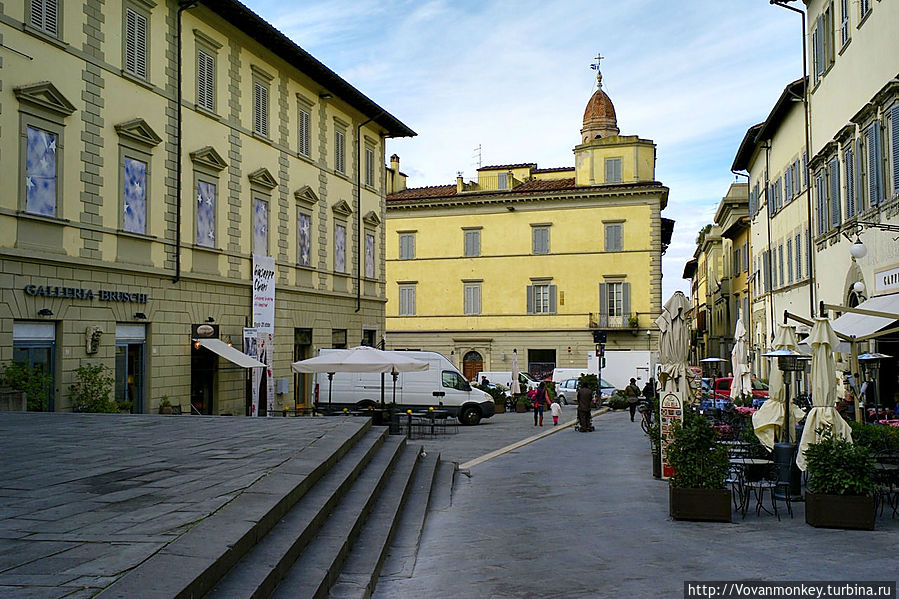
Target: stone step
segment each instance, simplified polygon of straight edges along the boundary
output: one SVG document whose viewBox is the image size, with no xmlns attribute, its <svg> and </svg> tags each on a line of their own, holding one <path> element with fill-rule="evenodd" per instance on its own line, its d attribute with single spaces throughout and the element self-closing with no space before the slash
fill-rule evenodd
<svg viewBox="0 0 899 599">
<path fill-rule="evenodd" d="M 388 549 L 388 555 L 381 569 L 380 578 L 392 579 L 412 577 L 417 553 L 430 502 L 439 460 L 439 454 L 431 453 L 420 459 L 393 538 Z"/>
<path fill-rule="evenodd" d="M 309 599 L 325 597 L 339 575 L 341 567 L 351 547 L 360 533 L 370 512 L 391 471 L 405 448 L 406 438 L 402 436 L 389 436 L 365 470 L 357 479 L 340 502 L 291 568 L 271 597 L 286 599 Z"/>
<path fill-rule="evenodd" d="M 371 421 L 348 420 L 294 456 L 289 458 L 220 509 L 194 526 L 105 589 L 99 596 L 105 598 L 134 597 L 137 588 L 142 599 L 194 598 L 203 596 L 262 538 L 287 514 L 298 500 L 302 497 L 367 434 L 371 427 Z"/>
<path fill-rule="evenodd" d="M 268 596 L 273 591 L 307 545 L 314 537 L 356 479 L 366 468 L 387 437 L 387 428 L 374 427 L 296 504 L 288 514 L 219 581 L 206 597 L 210 599 Z"/>
<path fill-rule="evenodd" d="M 409 505 L 410 491 L 420 460 L 421 446 L 407 446 L 389 476 L 372 509 L 371 513 L 342 566 L 338 578 L 328 595 L 333 599 L 368 599 L 373 590 L 387 554 L 388 547 L 401 521 L 401 515 Z M 426 497 L 421 499 L 427 504 Z"/>
<path fill-rule="evenodd" d="M 450 508 L 452 504 L 452 495 L 456 472 L 456 464 L 452 462 L 444 462 L 440 461 L 438 465 L 429 505 L 429 510 L 442 511 Z"/>
</svg>

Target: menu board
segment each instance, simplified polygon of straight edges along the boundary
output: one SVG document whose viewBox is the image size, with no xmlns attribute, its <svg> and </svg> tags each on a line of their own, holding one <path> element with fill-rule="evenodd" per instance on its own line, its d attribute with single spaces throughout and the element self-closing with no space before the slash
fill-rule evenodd
<svg viewBox="0 0 899 599">
<path fill-rule="evenodd" d="M 662 474 L 662 478 L 667 479 L 671 477 L 672 473 L 672 469 L 667 459 L 667 449 L 672 440 L 674 423 L 682 424 L 683 420 L 683 410 L 684 404 L 683 399 L 678 391 L 667 391 L 662 394 L 660 405 L 661 443 Z"/>
</svg>

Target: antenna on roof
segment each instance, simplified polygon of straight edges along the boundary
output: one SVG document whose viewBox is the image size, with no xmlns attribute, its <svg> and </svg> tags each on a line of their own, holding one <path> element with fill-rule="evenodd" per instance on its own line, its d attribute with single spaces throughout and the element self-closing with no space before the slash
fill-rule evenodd
<svg viewBox="0 0 899 599">
<path fill-rule="evenodd" d="M 477 165 L 479 169 L 482 167 L 482 145 L 480 144 L 474 149 Z"/>
</svg>

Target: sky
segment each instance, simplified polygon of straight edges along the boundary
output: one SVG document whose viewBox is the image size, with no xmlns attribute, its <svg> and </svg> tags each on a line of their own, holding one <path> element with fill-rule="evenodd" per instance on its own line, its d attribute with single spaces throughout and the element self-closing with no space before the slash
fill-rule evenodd
<svg viewBox="0 0 899 599">
<path fill-rule="evenodd" d="M 461 170 L 466 180 L 475 179 L 478 165 L 537 163 L 540 168 L 572 166 L 586 104 L 595 89 L 596 77 L 590 66 L 599 52 L 604 89 L 614 104 L 621 133 L 653 140 L 657 147 L 656 179 L 671 189 L 664 217 L 676 220 L 672 242 L 663 258 L 663 303 L 677 289 L 689 294 L 689 283 L 681 277 L 685 263 L 692 257 L 698 230 L 713 220 L 718 204 L 736 178 L 729 170 L 747 128 L 765 119 L 786 84 L 802 76 L 802 36 L 800 15 L 760 0 L 561 0 L 308 0 L 243 0 L 248 6 L 308 52 L 416 132 L 418 137 L 387 140 L 387 156 L 397 153 L 409 187 L 450 184 Z"/>
</svg>

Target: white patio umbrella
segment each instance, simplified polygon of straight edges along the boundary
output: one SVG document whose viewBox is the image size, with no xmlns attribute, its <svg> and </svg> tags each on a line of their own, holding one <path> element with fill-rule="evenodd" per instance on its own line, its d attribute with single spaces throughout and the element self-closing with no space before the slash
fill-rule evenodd
<svg viewBox="0 0 899 599">
<path fill-rule="evenodd" d="M 769 380 L 769 398 L 752 417 L 753 428 L 760 441 L 769 451 L 773 449 L 775 434 L 781 438 L 785 412 L 785 389 L 782 372 L 777 366 L 776 360 L 772 362 Z M 780 324 L 773 345 L 773 349 L 797 350 L 797 341 L 794 329 L 789 326 Z M 795 423 L 805 417 L 804 411 L 790 401 L 790 422 Z M 792 426 L 789 435 L 789 441 L 795 441 L 795 430 Z"/>
<path fill-rule="evenodd" d="M 840 342 L 827 318 L 817 317 L 807 342 L 812 346 L 811 378 L 812 408 L 808 415 L 800 442 L 796 463 L 801 470 L 806 470 L 805 450 L 811 445 L 820 441 L 818 429 L 830 425 L 834 438 L 844 438 L 852 442 L 851 428 L 836 409 L 835 362 L 833 352 Z"/>
<path fill-rule="evenodd" d="M 519 368 L 517 351 L 513 349 L 512 358 L 512 362 L 511 366 L 512 370 L 512 379 L 510 387 L 511 392 L 514 397 L 520 394 L 521 392 L 519 380 Z"/>
<path fill-rule="evenodd" d="M 733 377 L 730 393 L 730 397 L 732 400 L 740 398 L 745 394 L 751 395 L 752 393 L 750 370 L 747 357 L 746 340 L 746 331 L 743 322 L 738 313 L 738 316 L 734 334 L 735 344 L 732 351 L 731 357 Z"/>
<path fill-rule="evenodd" d="M 690 307 L 690 302 L 681 291 L 676 291 L 664 306 L 661 314 L 655 321 L 661 332 L 659 350 L 661 391 L 680 391 L 684 400 L 689 400 L 690 392 L 686 374 L 686 367 L 689 356 L 689 326 L 686 321 L 686 314 Z"/>
<path fill-rule="evenodd" d="M 427 362 L 413 358 L 401 352 L 380 350 L 376 348 L 367 346 L 360 346 L 345 350 L 336 350 L 311 358 L 292 363 L 291 368 L 298 373 L 329 373 L 329 406 L 331 402 L 331 393 L 330 384 L 334 373 L 341 372 L 382 373 L 392 373 L 394 385 L 393 392 L 395 401 L 396 380 L 398 372 L 428 370 L 430 366 Z"/>
</svg>

